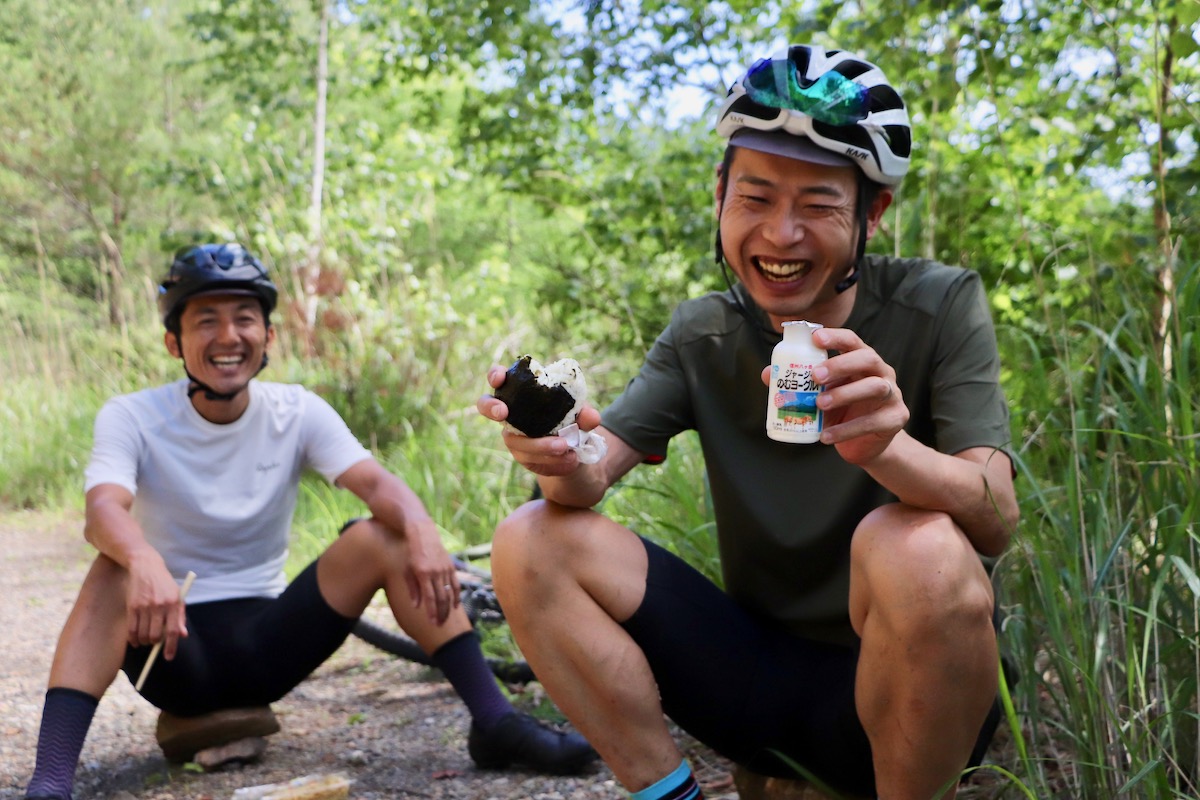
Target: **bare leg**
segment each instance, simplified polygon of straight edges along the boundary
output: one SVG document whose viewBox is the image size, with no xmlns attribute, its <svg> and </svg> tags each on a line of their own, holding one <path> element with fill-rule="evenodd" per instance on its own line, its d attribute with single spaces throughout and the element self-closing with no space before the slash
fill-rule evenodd
<svg viewBox="0 0 1200 800">
<path fill-rule="evenodd" d="M 39 733 L 35 769 L 27 787 L 29 796 L 48 797 L 69 797 L 79 756 L 92 721 L 97 702 L 112 683 L 123 661 L 126 640 L 125 609 L 127 573 L 109 558 L 100 554 L 91 566 L 58 640 L 50 675 Z"/>
<path fill-rule="evenodd" d="M 58 640 L 49 679 L 49 686 L 76 689 L 98 698 L 102 696 L 114 680 L 124 661 L 126 645 L 125 605 L 127 572 L 106 556 L 99 554 L 90 568 Z"/>
<path fill-rule="evenodd" d="M 633 792 L 649 786 L 678 767 L 682 759 L 666 725 L 653 675 L 641 650 L 618 623 L 629 618 L 643 602 L 648 564 L 643 544 L 631 531 L 592 511 L 572 509 L 541 501 L 523 505 L 499 526 L 493 544 L 493 573 L 499 597 L 519 646 L 557 706 L 588 739 L 624 786 Z"/>
<path fill-rule="evenodd" d="M 444 624 L 440 626 L 430 620 L 425 608 L 416 609 L 410 599 L 404 575 L 407 562 L 407 547 L 401 538 L 381 524 L 369 519 L 360 521 L 349 527 L 326 551 L 318 560 L 317 577 L 321 594 L 334 610 L 345 617 L 358 617 L 380 588 L 384 589 L 397 624 L 428 653 L 432 653 L 448 641 L 472 628 L 463 608 L 454 609 Z"/>
<path fill-rule="evenodd" d="M 946 515 L 897 504 L 876 509 L 858 526 L 853 539 L 850 599 L 851 620 L 862 641 L 856 684 L 858 713 L 872 744 L 878 796 L 884 800 L 930 800 L 964 768 L 997 689 L 997 643 L 991 619 L 993 608 L 992 588 L 982 564 L 964 535 Z M 943 797 L 954 797 L 956 783 Z"/>
</svg>

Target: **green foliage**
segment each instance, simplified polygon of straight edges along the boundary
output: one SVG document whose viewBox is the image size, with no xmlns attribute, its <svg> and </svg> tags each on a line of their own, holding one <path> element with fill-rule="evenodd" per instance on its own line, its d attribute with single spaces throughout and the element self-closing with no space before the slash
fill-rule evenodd
<svg viewBox="0 0 1200 800">
<path fill-rule="evenodd" d="M 51 508 L 61 505 L 81 506 L 83 474 L 91 444 L 93 418 L 105 400 L 113 394 L 181 377 L 177 368 L 166 355 L 159 331 L 133 330 L 121 338 L 106 329 L 103 309 L 83 301 L 58 282 L 46 277 L 35 292 L 0 290 L 0 324 L 5 332 L 0 346 L 0 430 L 0 507 Z"/>
<path fill-rule="evenodd" d="M 1027 363 L 1050 362 L 1053 368 L 1036 371 L 1024 385 L 1023 407 L 1037 414 L 1036 427 L 1023 431 L 1019 464 L 1028 487 L 1024 531 L 1008 557 L 1006 572 L 1016 597 L 1009 629 L 1031 681 L 1017 688 L 1028 715 L 1027 732 L 1033 753 L 1064 747 L 1074 755 L 1067 793 L 1080 797 L 1113 797 L 1137 787 L 1136 796 L 1194 796 L 1196 741 L 1192 712 L 1198 699 L 1194 655 L 1197 635 L 1196 520 L 1200 463 L 1193 389 L 1200 358 L 1192 332 L 1200 306 L 1200 266 L 1181 273 L 1174 314 L 1167 322 L 1173 340 L 1163 345 L 1150 309 L 1138 301 L 1148 290 L 1145 277 L 1132 272 L 1123 283 L 1125 302 L 1107 314 L 1067 321 L 1052 334 L 1053 353 L 1034 352 Z M 1038 762 L 1034 777 L 1042 785 L 1053 785 L 1052 764 Z"/>
<path fill-rule="evenodd" d="M 790 40 L 851 49 L 879 62 L 907 99 L 917 135 L 912 169 L 871 248 L 965 264 L 985 276 L 999 329 L 1025 506 L 1022 530 L 1000 568 L 1010 580 L 1010 634 L 1024 668 L 1011 713 L 1029 757 L 1007 765 L 1025 796 L 1193 796 L 1196 777 L 1197 461 L 1197 175 L 1195 98 L 1200 68 L 1196 2 L 948 3 L 938 0 L 769 3 L 701 0 L 573 3 L 185 0 L 151 3 L 6 0 L 0 13 L 0 337 L 0 506 L 76 504 L 94 413 L 108 395 L 178 378 L 154 311 L 155 284 L 172 250 L 200 239 L 241 239 L 265 259 L 280 285 L 279 343 L 267 378 L 312 385 L 425 500 L 452 548 L 481 542 L 533 486 L 473 409 L 489 363 L 574 356 L 583 364 L 599 407 L 622 388 L 678 300 L 724 285 L 711 260 L 713 167 L 721 155 L 710 109 L 745 65 Z M 701 454 L 684 436 L 663 466 L 637 468 L 605 501 L 605 511 L 718 576 Z M 349 494 L 306 478 L 297 519 L 297 558 L 311 559 L 362 506 Z M 318 33 L 322 10 L 330 12 L 321 235 L 310 219 L 315 149 Z M 302 313 L 316 297 L 316 335 L 307 340 Z M 320 280 L 306 289 L 301 274 L 315 251 Z M 1055 770 L 1045 754 L 1062 754 L 1073 768 Z"/>
<path fill-rule="evenodd" d="M 94 392 L 86 396 L 82 392 L 64 393 L 54 384 L 38 378 L 19 378 L 4 381 L 0 391 L 0 422 L 6 433 L 0 441 L 0 506 L 8 508 L 50 508 L 81 505 L 80 478 L 90 448 L 92 419 L 104 399 Z"/>
<path fill-rule="evenodd" d="M 719 585 L 723 585 L 709 488 L 698 438 L 690 432 L 673 439 L 668 459 L 660 465 L 643 465 L 632 472 L 608 494 L 600 508 L 608 516 L 678 555 Z"/>
</svg>

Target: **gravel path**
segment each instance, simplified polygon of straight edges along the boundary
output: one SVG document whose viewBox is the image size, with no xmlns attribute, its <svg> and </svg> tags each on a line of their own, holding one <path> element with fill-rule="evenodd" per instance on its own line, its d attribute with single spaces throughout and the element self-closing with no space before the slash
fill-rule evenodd
<svg viewBox="0 0 1200 800">
<path fill-rule="evenodd" d="M 127 678 L 120 676 L 100 703 L 77 772 L 76 800 L 228 800 L 237 788 L 283 781 L 307 775 L 340 772 L 353 779 L 351 799 L 440 798 L 447 800 L 610 800 L 627 797 L 602 764 L 577 778 L 548 777 L 518 771 L 490 772 L 475 770 L 465 750 L 468 715 L 448 684 L 416 665 L 391 658 L 352 638 L 318 671 L 274 707 L 282 725 L 259 763 L 232 770 L 205 774 L 166 764 L 153 737 L 156 710 L 136 694 Z M 19 800 L 32 770 L 43 696 L 55 641 L 94 553 L 82 540 L 79 518 L 35 513 L 0 514 L 0 632 L 0 800 Z M 710 799 L 731 792 L 727 764 L 682 735 L 679 741 L 693 763 Z"/>
</svg>

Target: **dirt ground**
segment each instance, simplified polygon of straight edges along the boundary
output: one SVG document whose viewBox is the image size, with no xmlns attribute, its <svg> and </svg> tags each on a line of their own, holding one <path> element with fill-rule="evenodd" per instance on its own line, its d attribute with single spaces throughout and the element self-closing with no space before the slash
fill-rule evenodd
<svg viewBox="0 0 1200 800">
<path fill-rule="evenodd" d="M 465 749 L 469 718 L 461 702 L 438 673 L 386 655 L 352 637 L 327 663 L 274 707 L 282 726 L 259 763 L 207 774 L 195 767 L 168 765 L 154 739 L 157 711 L 135 693 L 129 680 L 121 675 L 100 703 L 77 772 L 75 800 L 228 800 L 238 788 L 281 782 L 302 776 L 342 773 L 353 781 L 350 799 L 433 798 L 444 800 L 613 800 L 629 797 L 601 763 L 581 777 L 548 777 L 520 771 L 489 772 L 475 769 Z M 56 639 L 94 552 L 83 540 L 78 516 L 12 512 L 0 514 L 0 633 L 0 800 L 19 800 L 32 771 L 45 685 Z M 709 800 L 737 800 L 728 763 L 680 732 L 677 740 L 692 763 Z M 959 800 L 981 800 L 1011 795 L 1012 787 L 996 773 L 984 771 L 958 792 Z M 529 709 L 546 700 L 534 683 L 513 701 Z M 1003 725 L 990 754 L 1004 764 L 1011 747 Z"/>
<path fill-rule="evenodd" d="M 320 774 L 341 773 L 353 780 L 350 798 L 442 798 L 448 800 L 613 800 L 627 796 L 602 764 L 581 777 L 548 777 L 520 771 L 476 771 L 465 750 L 469 715 L 448 684 L 435 673 L 382 654 L 353 637 L 322 668 L 274 707 L 282 725 L 259 764 L 208 774 L 165 762 L 153 736 L 157 711 L 137 695 L 123 674 L 102 699 L 82 754 L 76 782 L 76 800 L 228 800 L 236 789 Z M 0 800 L 19 800 L 32 771 L 44 691 L 55 642 L 94 552 L 83 540 L 79 518 L 32 513 L 0 514 L 0 632 Z M 711 799 L 730 792 L 728 765 L 682 735 L 679 742 L 688 750 Z M 533 705 L 540 689 L 535 685 L 513 702 Z"/>
</svg>

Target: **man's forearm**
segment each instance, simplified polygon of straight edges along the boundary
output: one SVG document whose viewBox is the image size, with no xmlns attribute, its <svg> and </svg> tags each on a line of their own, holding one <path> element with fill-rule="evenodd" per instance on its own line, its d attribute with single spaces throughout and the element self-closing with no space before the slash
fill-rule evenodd
<svg viewBox="0 0 1200 800">
<path fill-rule="evenodd" d="M 956 455 L 940 453 L 901 432 L 878 458 L 864 467 L 873 478 L 907 504 L 919 508 L 941 511 L 949 514 L 968 537 L 978 552 L 987 556 L 998 556 L 1005 548 L 1019 516 L 1011 479 L 1011 465 L 1007 456 L 987 448 L 975 448 Z"/>
<path fill-rule="evenodd" d="M 140 526 L 126 509 L 117 504 L 106 502 L 92 505 L 87 510 L 84 532 L 85 539 L 101 553 L 128 571 L 138 559 L 153 559 L 161 562 L 161 555 L 148 543 Z"/>
</svg>

